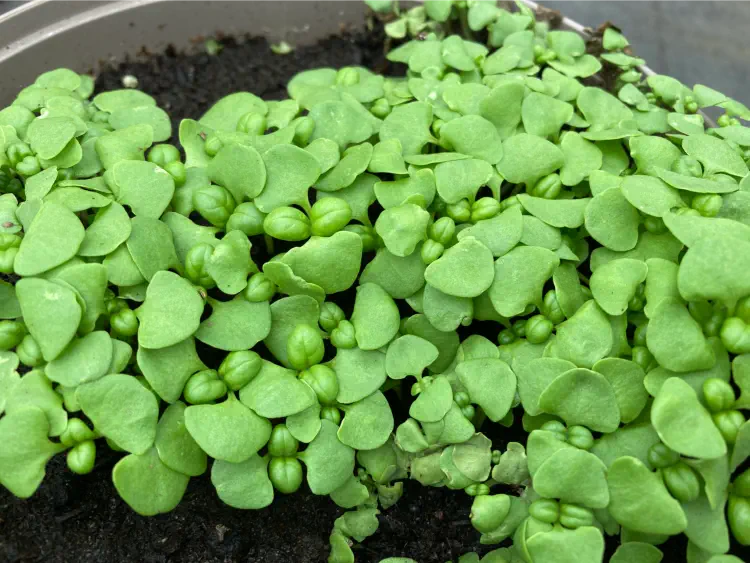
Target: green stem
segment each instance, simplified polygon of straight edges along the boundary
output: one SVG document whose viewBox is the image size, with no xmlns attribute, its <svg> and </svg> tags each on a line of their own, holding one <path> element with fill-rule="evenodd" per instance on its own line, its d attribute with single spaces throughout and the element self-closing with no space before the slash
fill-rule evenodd
<svg viewBox="0 0 750 563">
<path fill-rule="evenodd" d="M 274 256 L 274 242 L 273 238 L 268 235 L 264 235 L 265 244 L 267 252 L 271 257 Z"/>
<path fill-rule="evenodd" d="M 475 39 L 473 31 L 470 28 L 468 24 L 468 8 L 457 8 L 459 16 L 459 20 L 461 28 L 461 36 L 466 40 L 472 41 Z"/>
</svg>

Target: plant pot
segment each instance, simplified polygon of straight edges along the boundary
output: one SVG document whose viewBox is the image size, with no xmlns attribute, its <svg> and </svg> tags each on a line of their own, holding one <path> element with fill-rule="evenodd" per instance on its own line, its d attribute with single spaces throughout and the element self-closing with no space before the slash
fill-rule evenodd
<svg viewBox="0 0 750 563">
<path fill-rule="evenodd" d="M 60 67 L 86 72 L 111 59 L 118 60 L 143 50 L 158 51 L 172 44 L 179 50 L 189 47 L 195 38 L 216 33 L 262 35 L 272 41 L 285 40 L 296 45 L 310 43 L 339 31 L 342 25 L 357 26 L 363 22 L 366 6 L 361 0 L 339 1 L 260 1 L 254 2 L 137 0 L 125 2 L 51 0 L 34 0 L 0 17 L 0 37 L 4 37 L 6 45 L 0 53 L 0 75 L 4 77 L 0 89 L 0 107 L 11 103 L 18 91 L 44 71 Z M 587 35 L 587 28 L 576 22 L 564 17 L 561 27 Z M 535 2 L 524 0 L 531 8 L 538 8 Z M 654 72 L 644 66 L 642 70 L 647 76 Z"/>
</svg>

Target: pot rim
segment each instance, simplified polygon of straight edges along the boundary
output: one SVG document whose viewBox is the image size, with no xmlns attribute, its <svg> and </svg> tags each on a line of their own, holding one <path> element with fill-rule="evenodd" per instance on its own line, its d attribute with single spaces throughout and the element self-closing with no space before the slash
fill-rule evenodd
<svg viewBox="0 0 750 563">
<path fill-rule="evenodd" d="M 51 0 L 30 0 L 0 16 L 0 28 L 7 26 L 9 30 L 3 30 L 4 36 L 10 34 L 10 40 L 5 49 L 0 54 L 0 63 L 26 48 L 43 41 L 52 34 L 71 29 L 104 16 L 135 10 L 141 6 L 160 2 L 165 0 L 90 1 L 63 2 Z M 562 25 L 586 37 L 591 35 L 589 28 L 570 18 L 562 16 Z M 60 20 L 54 10 L 40 9 L 54 7 L 58 8 L 65 4 L 63 13 L 67 12 L 67 17 Z M 532 0 L 521 0 L 522 3 L 535 10 L 541 8 L 540 4 Z M 636 67 L 647 76 L 658 74 L 646 65 Z M 22 21 L 30 15 L 31 21 Z M 12 25 L 7 24 L 13 19 Z"/>
</svg>

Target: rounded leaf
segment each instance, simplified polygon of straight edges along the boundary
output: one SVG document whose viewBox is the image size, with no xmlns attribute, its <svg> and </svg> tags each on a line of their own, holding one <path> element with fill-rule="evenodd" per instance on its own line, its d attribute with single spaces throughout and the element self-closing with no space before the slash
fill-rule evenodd
<svg viewBox="0 0 750 563">
<path fill-rule="evenodd" d="M 169 468 L 160 460 L 155 448 L 152 448 L 140 455 L 132 454 L 121 459 L 113 469 L 112 478 L 118 493 L 132 509 L 142 516 L 152 516 L 157 514 L 169 512 L 177 506 L 181 500 L 187 487 L 190 477 Z"/>
<path fill-rule="evenodd" d="M 687 519 L 678 501 L 671 497 L 657 475 L 649 470 L 644 464 L 634 457 L 624 456 L 615 461 L 609 468 L 607 478 L 610 494 L 609 512 L 618 523 L 630 530 L 651 534 L 677 535 L 687 528 Z"/>
<path fill-rule="evenodd" d="M 493 267 L 493 256 L 489 249 L 477 240 L 468 236 L 449 249 L 437 260 L 429 265 L 425 271 L 425 280 L 431 285 L 444 293 L 458 297 L 477 297 L 492 285 L 495 274 Z"/>
<path fill-rule="evenodd" d="M 505 317 L 510 317 L 518 315 L 530 304 L 540 304 L 542 300 L 542 292 L 544 285 L 552 275 L 560 260 L 554 252 L 541 247 L 519 246 L 496 260 L 495 265 L 494 279 L 489 290 L 489 294 L 492 304 L 499 314 Z"/>
<path fill-rule="evenodd" d="M 254 454 L 244 461 L 239 463 L 218 460 L 213 463 L 211 474 L 211 481 L 215 488 L 220 499 L 226 504 L 234 508 L 243 509 L 260 509 L 270 505 L 274 497 L 273 486 L 268 476 L 267 467 L 268 459 Z"/>
<path fill-rule="evenodd" d="M 562 374 L 549 384 L 539 397 L 539 405 L 544 412 L 557 415 L 564 420 L 567 425 L 579 425 L 584 426 L 594 431 L 606 433 L 615 431 L 619 427 L 620 415 L 616 396 L 613 388 L 603 375 L 585 368 L 576 368 Z"/>
<path fill-rule="evenodd" d="M 73 258 L 78 251 L 85 236 L 85 230 L 77 216 L 65 206 L 52 202 L 45 202 L 33 218 L 31 225 L 26 227 L 24 236 L 12 267 L 17 275 L 25 277 L 34 276 L 47 271 Z"/>
<path fill-rule="evenodd" d="M 76 397 L 83 411 L 93 423 L 96 430 L 125 450 L 138 455 L 146 453 L 155 441 L 158 417 L 158 401 L 152 392 L 145 387 L 133 376 L 121 374 L 112 374 L 90 383 L 85 383 L 77 388 Z"/>
<path fill-rule="evenodd" d="M 379 447 L 386 443 L 394 428 L 394 420 L 389 404 L 385 397 L 379 390 L 367 397 L 350 405 L 343 406 L 345 414 L 337 433 L 338 439 L 344 444 L 358 450 L 371 450 Z"/>
<path fill-rule="evenodd" d="M 593 297 L 604 312 L 610 315 L 617 316 L 626 312 L 630 301 L 635 295 L 639 285 L 645 281 L 648 271 L 646 263 L 639 260 L 625 258 L 613 260 L 601 266 L 590 277 L 590 287 Z"/>
<path fill-rule="evenodd" d="M 179 401 L 166 408 L 159 421 L 154 445 L 162 462 L 171 469 L 188 476 L 198 476 L 204 473 L 207 467 L 207 457 L 186 429 L 184 414 L 187 405 Z"/>
<path fill-rule="evenodd" d="M 457 364 L 456 371 L 461 382 L 466 388 L 473 403 L 479 405 L 484 411 L 489 419 L 496 422 L 504 418 L 510 409 L 516 392 L 516 375 L 504 361 L 498 359 L 486 358 L 465 361 Z"/>
<path fill-rule="evenodd" d="M 313 494 L 320 495 L 330 494 L 344 484 L 353 474 L 355 463 L 355 451 L 350 447 L 342 443 L 337 436 L 338 427 L 332 422 L 328 420 L 322 420 L 320 430 L 315 438 L 299 457 L 305 464 L 307 468 L 307 482 Z"/>
<path fill-rule="evenodd" d="M 271 435 L 272 425 L 268 420 L 257 415 L 237 400 L 231 393 L 227 400 L 219 404 L 195 405 L 187 407 L 184 414 L 186 427 L 201 449 L 213 458 L 234 463 L 240 463 L 259 451 L 267 442 Z"/>
<path fill-rule="evenodd" d="M 727 451 L 726 444 L 708 411 L 701 404 L 695 392 L 689 384 L 675 376 L 666 380 L 657 394 L 651 409 L 651 421 L 663 443 L 680 454 L 701 459 L 713 459 L 723 456 Z"/>
<path fill-rule="evenodd" d="M 385 366 L 388 376 L 393 379 L 402 379 L 410 375 L 419 375 L 438 358 L 439 353 L 437 348 L 429 341 L 414 335 L 408 334 L 399 337 L 390 343 L 386 355 L 386 362 Z"/>
<path fill-rule="evenodd" d="M 373 283 L 361 283 L 357 288 L 354 309 L 350 321 L 354 325 L 357 344 L 362 350 L 377 350 L 388 344 L 398 333 L 400 318 L 398 308 L 392 298 L 379 286 Z"/>
<path fill-rule="evenodd" d="M 145 302 L 136 310 L 140 323 L 138 334 L 138 341 L 141 346 L 148 348 L 165 348 L 182 341 L 197 331 L 204 305 L 198 290 L 185 279 L 170 271 L 159 271 L 153 277 L 147 288 Z"/>
</svg>

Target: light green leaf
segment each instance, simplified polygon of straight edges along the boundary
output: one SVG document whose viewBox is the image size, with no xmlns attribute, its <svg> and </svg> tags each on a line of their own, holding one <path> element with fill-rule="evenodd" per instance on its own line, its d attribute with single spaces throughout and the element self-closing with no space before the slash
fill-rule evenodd
<svg viewBox="0 0 750 563">
<path fill-rule="evenodd" d="M 239 402 L 231 392 L 225 401 L 219 404 L 193 405 L 186 408 L 184 415 L 187 430 L 203 451 L 213 458 L 234 463 L 239 463 L 246 460 L 259 451 L 267 442 L 271 433 L 272 425 L 268 420 L 257 415 Z"/>
<path fill-rule="evenodd" d="M 437 260 L 429 265 L 425 271 L 424 277 L 429 284 L 444 293 L 458 297 L 476 297 L 492 286 L 494 275 L 492 260 L 492 253 L 482 243 L 471 237 L 466 237 L 448 250 Z"/>
<path fill-rule="evenodd" d="M 320 169 L 317 159 L 306 151 L 293 145 L 276 145 L 263 154 L 266 176 L 265 188 L 254 200 L 258 208 L 265 213 L 269 212 L 278 207 L 295 204 L 305 207 L 309 205 L 307 192 L 320 176 Z"/>
<path fill-rule="evenodd" d="M 565 158 L 563 152 L 556 146 L 545 139 L 525 133 L 521 133 L 513 136 L 505 141 L 503 145 L 504 151 L 503 159 L 497 164 L 497 171 L 507 180 L 512 183 L 533 183 L 540 178 L 553 172 L 564 165 Z"/>
<path fill-rule="evenodd" d="M 661 303 L 655 310 L 648 327 L 647 336 L 647 346 L 661 366 L 672 371 L 681 372 L 709 369 L 714 365 L 716 359 L 712 349 L 704 336 L 701 326 L 690 314 L 683 304 L 667 301 Z"/>
<path fill-rule="evenodd" d="M 160 271 L 154 275 L 148 287 L 144 303 L 136 310 L 140 323 L 138 334 L 138 341 L 141 346 L 148 348 L 166 348 L 186 339 L 198 330 L 204 303 L 197 289 L 185 279 L 170 271 Z"/>
<path fill-rule="evenodd" d="M 537 92 L 532 92 L 524 98 L 521 110 L 523 124 L 527 133 L 541 137 L 551 137 L 559 134 L 560 130 L 572 117 L 574 110 L 571 104 Z"/>
<path fill-rule="evenodd" d="M 669 494 L 657 475 L 653 473 L 642 463 L 634 457 L 624 456 L 615 461 L 609 468 L 607 477 L 610 493 L 610 503 L 608 510 L 618 523 L 632 531 L 655 534 L 675 535 L 687 529 L 687 519 L 679 503 Z"/>
<path fill-rule="evenodd" d="M 604 552 L 604 539 L 601 531 L 592 526 L 584 526 L 571 531 L 563 528 L 535 534 L 526 541 L 526 548 L 534 561 L 554 561 L 558 563 L 595 563 L 603 560 Z"/>
<path fill-rule="evenodd" d="M 351 321 L 354 326 L 358 347 L 363 350 L 375 350 L 386 346 L 395 336 L 398 332 L 400 320 L 398 308 L 392 298 L 378 285 L 371 283 L 366 283 L 358 285 Z"/>
<path fill-rule="evenodd" d="M 82 384 L 77 388 L 76 396 L 84 413 L 91 419 L 96 430 L 114 442 L 121 448 L 134 454 L 143 454 L 149 450 L 155 440 L 158 417 L 158 403 L 156 397 L 133 376 L 121 374 L 109 374 L 93 382 Z"/>
<path fill-rule="evenodd" d="M 112 478 L 118 493 L 133 510 L 144 516 L 151 516 L 173 510 L 181 501 L 188 484 L 190 477 L 169 468 L 160 460 L 155 448 L 152 448 L 140 455 L 131 454 L 123 458 L 114 466 Z"/>
<path fill-rule="evenodd" d="M 590 202 L 585 211 L 585 226 L 590 235 L 598 242 L 607 248 L 614 251 L 626 251 L 634 248 L 638 240 L 639 215 L 636 209 L 628 202 L 620 188 L 610 188 L 596 195 Z"/>
<path fill-rule="evenodd" d="M 726 454 L 727 450 L 726 444 L 706 409 L 701 405 L 695 392 L 689 385 L 677 377 L 672 377 L 664 383 L 654 401 L 651 411 L 651 421 L 663 443 L 680 454 L 701 459 L 711 459 L 720 457 Z"/>
<path fill-rule="evenodd" d="M 557 327 L 557 334 L 556 345 L 557 357 L 571 361 L 580 367 L 590 368 L 599 360 L 607 356 L 612 348 L 613 336 L 611 325 L 606 315 L 592 299 L 581 305 L 569 319 Z"/>
<path fill-rule="evenodd" d="M 315 182 L 315 186 L 318 191 L 331 192 L 337 191 L 352 185 L 357 178 L 366 171 L 371 159 L 373 151 L 373 146 L 366 142 L 359 145 L 355 145 L 348 148 L 344 152 L 340 161 L 330 170 L 322 176 Z"/>
<path fill-rule="evenodd" d="M 519 314 L 525 309 L 527 305 L 541 303 L 543 286 L 559 264 L 559 259 L 552 251 L 539 247 L 519 246 L 496 260 L 495 267 L 494 280 L 489 290 L 489 295 L 493 305 L 499 314 L 505 317 L 511 317 Z"/>
<path fill-rule="evenodd" d="M 678 285 L 681 295 L 688 301 L 712 300 L 717 299 L 732 306 L 737 300 L 750 293 L 750 279 L 743 274 L 750 266 L 750 242 L 732 238 L 712 238 L 698 240 L 687 252 L 681 261 L 678 277 Z"/>
<path fill-rule="evenodd" d="M 460 242 L 465 238 L 472 237 L 476 239 L 491 251 L 495 258 L 505 255 L 518 244 L 523 233 L 523 217 L 520 206 L 512 206 L 492 218 L 479 221 L 458 233 L 457 237 Z"/>
<path fill-rule="evenodd" d="M 627 311 L 629 302 L 635 295 L 639 285 L 647 279 L 648 268 L 645 262 L 626 258 L 614 260 L 598 268 L 592 275 L 590 281 L 590 289 L 595 300 L 605 313 L 615 316 L 621 315 Z"/>
<path fill-rule="evenodd" d="M 272 322 L 270 331 L 264 342 L 269 351 L 285 366 L 291 368 L 287 354 L 287 341 L 289 336 L 298 324 L 306 324 L 312 326 L 317 326 L 320 308 L 318 302 L 312 297 L 305 295 L 296 295 L 277 300 L 270 307 Z"/>
<path fill-rule="evenodd" d="M 47 417 L 41 409 L 30 406 L 19 410 L 12 414 L 6 414 L 0 421 L 0 433 L 3 437 L 4 446 L 0 452 L 0 483 L 16 496 L 26 498 L 32 496 L 44 479 L 46 463 L 64 448 L 60 445 L 52 442 L 47 438 L 49 427 Z"/>
<path fill-rule="evenodd" d="M 625 178 L 622 184 L 622 192 L 626 199 L 637 209 L 645 214 L 657 217 L 663 217 L 666 213 L 675 208 L 684 207 L 685 205 L 678 192 L 659 179 L 650 176 L 640 175 L 632 175 Z"/>
<path fill-rule="evenodd" d="M 386 381 L 386 354 L 377 350 L 362 350 L 358 348 L 346 349 L 339 348 L 331 366 L 336 373 L 339 384 L 339 389 L 337 401 L 344 404 L 350 404 L 360 400 L 370 395 L 379 388 Z"/>
<path fill-rule="evenodd" d="M 268 110 L 265 102 L 255 95 L 248 92 L 237 92 L 222 98 L 218 101 L 200 118 L 199 123 L 212 129 L 219 129 L 229 131 L 235 131 L 240 118 L 247 113 L 251 112 L 262 115 L 266 115 Z"/>
<path fill-rule="evenodd" d="M 483 160 L 492 165 L 497 164 L 501 159 L 503 154 L 501 138 L 494 124 L 479 115 L 466 115 L 447 122 L 440 130 L 441 140 L 446 142 L 450 148 L 459 153 Z M 481 85 L 472 85 L 465 84 L 458 87 L 462 88 Z M 480 86 L 486 91 L 486 87 Z M 475 108 L 477 114 L 479 110 Z"/>
<path fill-rule="evenodd" d="M 562 503 L 574 504 L 590 508 L 606 508 L 609 502 L 609 494 L 606 478 L 606 466 L 594 455 L 586 451 L 575 448 L 557 450 L 541 464 L 534 474 L 534 488 L 542 497 L 560 499 Z"/>
<path fill-rule="evenodd" d="M 564 186 L 575 186 L 589 177 L 590 173 L 601 168 L 603 162 L 603 158 L 601 149 L 575 132 L 566 132 L 562 137 L 560 144 L 565 160 L 560 172 L 560 177 Z"/>
<path fill-rule="evenodd" d="M 386 443 L 394 428 L 394 420 L 389 404 L 385 397 L 379 390 L 367 397 L 354 403 L 343 407 L 345 415 L 337 432 L 338 439 L 342 443 L 357 450 L 371 450 L 379 447 Z"/>
<path fill-rule="evenodd" d="M 598 432 L 614 432 L 619 426 L 620 416 L 617 400 L 614 390 L 605 377 L 598 373 L 584 368 L 577 368 L 566 372 L 557 377 L 542 393 L 539 398 L 539 405 L 543 411 L 559 416 L 569 425 L 582 425 Z"/>
<path fill-rule="evenodd" d="M 137 364 L 152 389 L 166 402 L 173 403 L 178 400 L 182 394 L 185 384 L 191 375 L 206 368 L 196 352 L 194 340 L 191 336 L 182 341 L 168 347 L 157 349 L 150 349 L 140 346 L 137 351 Z"/>
<path fill-rule="evenodd" d="M 440 163 L 435 168 L 435 176 L 437 192 L 446 203 L 453 204 L 465 198 L 474 199 L 479 189 L 488 183 L 493 173 L 492 168 L 487 161 L 476 159 L 464 159 Z"/>
<path fill-rule="evenodd" d="M 432 139 L 429 128 L 432 121 L 432 107 L 425 102 L 412 102 L 395 107 L 383 122 L 379 135 L 380 141 L 396 138 L 401 142 L 403 153 L 405 155 L 419 154 L 424 146 Z"/>
<path fill-rule="evenodd" d="M 156 219 L 162 215 L 171 201 L 174 194 L 174 180 L 165 170 L 150 162 L 123 160 L 113 166 L 112 175 L 117 188 L 117 202 L 129 206 L 135 215 Z"/>
<path fill-rule="evenodd" d="M 387 249 L 396 256 L 405 257 L 413 253 L 417 245 L 427 237 L 426 230 L 431 217 L 427 211 L 418 205 L 411 203 L 405 203 L 396 207 L 388 208 L 381 212 L 375 224 L 376 231 L 383 241 Z"/>
<path fill-rule="evenodd" d="M 131 233 L 131 221 L 125 209 L 118 202 L 112 202 L 98 211 L 93 221 L 85 231 L 85 235 L 77 254 L 85 257 L 104 256 L 111 253 L 127 240 Z"/>
<path fill-rule="evenodd" d="M 64 386 L 73 387 L 85 382 L 94 381 L 105 375 L 111 363 L 113 356 L 113 346 L 109 334 L 103 331 L 96 331 L 90 333 L 82 338 L 74 340 L 57 358 L 45 366 L 45 375 L 51 380 Z"/>
<path fill-rule="evenodd" d="M 141 124 L 147 125 L 151 127 L 153 131 L 153 142 L 160 142 L 167 141 L 170 137 L 172 133 L 171 124 L 169 116 L 165 111 L 158 107 L 154 106 L 141 106 L 137 107 L 121 108 L 113 111 L 109 117 L 109 123 L 113 129 L 118 130 Z"/>
<path fill-rule="evenodd" d="M 413 295 L 423 287 L 425 283 L 424 275 L 426 267 L 417 248 L 412 254 L 406 257 L 399 257 L 393 254 L 385 248 L 380 248 L 374 258 L 365 267 L 360 278 L 360 283 L 375 283 L 381 287 L 395 299 L 404 299 Z"/>
<path fill-rule="evenodd" d="M 238 509 L 259 509 L 267 507 L 272 503 L 274 496 L 273 486 L 268 476 L 267 470 L 268 458 L 253 454 L 247 459 L 239 463 L 217 460 L 212 467 L 211 476 L 211 481 L 215 488 L 219 497 L 225 504 Z"/>
<path fill-rule="evenodd" d="M 591 199 L 590 198 L 574 199 L 559 199 L 551 200 L 543 198 L 533 197 L 527 194 L 519 194 L 518 198 L 524 208 L 531 214 L 539 219 L 552 226 L 560 228 L 577 228 L 584 224 L 584 213 Z"/>
<path fill-rule="evenodd" d="M 249 274 L 258 271 L 250 256 L 251 244 L 247 236 L 239 230 L 234 230 L 227 233 L 216 245 L 206 265 L 206 271 L 216 283 L 219 290 L 229 295 L 235 295 L 246 287 Z"/>
<path fill-rule="evenodd" d="M 648 399 L 648 394 L 644 386 L 645 373 L 639 365 L 632 361 L 620 358 L 606 358 L 594 363 L 593 370 L 602 374 L 612 387 L 614 391 L 619 409 L 621 421 L 626 424 L 635 420 L 646 406 Z"/>
<path fill-rule="evenodd" d="M 143 216 L 136 216 L 131 219 L 131 233 L 126 243 L 130 255 L 139 270 L 146 281 L 151 281 L 156 273 L 173 268 L 179 268 L 179 263 L 174 246 L 172 234 L 168 226 L 156 219 Z"/>
<path fill-rule="evenodd" d="M 439 330 L 447 332 L 455 330 L 463 324 L 470 323 L 472 319 L 474 306 L 472 298 L 452 296 L 444 293 L 428 284 L 424 287 L 423 302 L 423 312 L 433 326 Z"/>
<path fill-rule="evenodd" d="M 338 427 L 330 421 L 322 419 L 320 431 L 316 437 L 299 457 L 307 467 L 307 482 L 313 494 L 322 495 L 330 494 L 344 484 L 352 475 L 355 463 L 355 454 L 354 450 L 340 441 L 337 436 Z"/>
<path fill-rule="evenodd" d="M 710 174 L 719 172 L 741 177 L 746 176 L 749 172 L 748 167 L 740 156 L 722 139 L 704 134 L 694 134 L 684 139 L 682 145 L 684 151 L 690 156 L 694 157 L 703 165 L 705 174 Z"/>
<path fill-rule="evenodd" d="M 576 367 L 573 363 L 566 360 L 549 357 L 542 357 L 530 361 L 522 366 L 517 372 L 518 392 L 525 412 L 531 416 L 537 416 L 543 412 L 539 405 L 539 397 L 546 388 L 560 375 Z"/>
<path fill-rule="evenodd" d="M 18 281 L 16 285 L 16 293 L 27 329 L 37 342 L 46 361 L 51 361 L 58 357 L 73 338 L 79 326 L 82 314 L 82 310 L 72 289 L 57 283 L 37 278 L 25 278 Z"/>
<path fill-rule="evenodd" d="M 210 346 L 221 350 L 232 351 L 246 350 L 252 348 L 259 342 L 267 337 L 271 329 L 271 314 L 269 302 L 250 302 L 239 296 L 230 301 L 222 302 L 208 298 L 208 302 L 212 309 L 211 315 L 201 323 L 195 334 L 196 339 Z"/>
<path fill-rule="evenodd" d="M 362 244 L 361 239 L 357 234 L 346 231 L 340 231 L 329 237 L 311 237 L 302 247 L 295 247 L 285 254 L 282 260 L 290 266 L 295 274 L 309 282 L 320 286 L 328 295 L 346 290 L 353 285 L 359 272 L 362 255 Z"/>
<path fill-rule="evenodd" d="M 142 124 L 115 131 L 110 132 L 96 138 L 95 145 L 96 152 L 102 164 L 106 170 L 112 169 L 118 163 L 125 160 L 134 161 L 144 161 L 144 151 L 150 147 L 153 142 L 153 129 L 148 125 Z"/>
<path fill-rule="evenodd" d="M 437 422 L 443 419 L 453 404 L 453 392 L 449 380 L 445 377 L 435 377 L 432 381 L 423 383 L 423 388 L 409 409 L 409 415 L 413 418 L 421 422 Z"/>
<path fill-rule="evenodd" d="M 386 355 L 386 370 L 389 377 L 393 379 L 402 379 L 410 375 L 418 375 L 438 358 L 438 350 L 430 341 L 410 334 L 406 334 L 392 341 L 388 348 Z"/>
<path fill-rule="evenodd" d="M 214 183 L 222 186 L 230 192 L 237 203 L 241 203 L 243 200 L 257 198 L 266 185 L 267 173 L 266 167 L 261 156 L 255 148 L 240 144 L 231 144 L 222 147 L 208 165 L 207 170 L 209 179 Z M 275 190 L 286 188 L 290 182 L 282 178 L 275 178 Z M 273 169 L 276 176 L 277 170 Z"/>
<path fill-rule="evenodd" d="M 488 358 L 464 361 L 457 365 L 456 370 L 462 383 L 467 389 L 473 403 L 478 404 L 492 421 L 496 422 L 502 419 L 510 410 L 516 391 L 516 376 L 507 364 L 501 360 Z"/>
<path fill-rule="evenodd" d="M 41 207 L 28 228 L 20 246 L 13 265 L 15 273 L 24 277 L 33 276 L 47 271 L 69 260 L 77 253 L 85 235 L 83 226 L 77 216 L 65 207 L 59 204 L 51 202 L 45 202 Z"/>
<path fill-rule="evenodd" d="M 311 388 L 298 378 L 296 372 L 276 365 L 265 360 L 260 371 L 251 382 L 240 390 L 240 401 L 260 416 L 267 418 L 280 418 L 295 415 L 311 407 L 317 400 L 314 392 Z"/>
<path fill-rule="evenodd" d="M 159 421 L 154 445 L 158 453 L 160 461 L 174 471 L 190 476 L 198 476 L 204 473 L 207 467 L 207 457 L 189 433 L 185 427 L 184 412 L 187 406 L 179 401 L 166 408 Z"/>
</svg>

